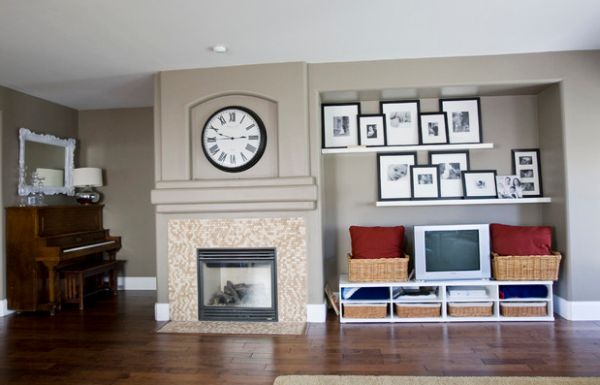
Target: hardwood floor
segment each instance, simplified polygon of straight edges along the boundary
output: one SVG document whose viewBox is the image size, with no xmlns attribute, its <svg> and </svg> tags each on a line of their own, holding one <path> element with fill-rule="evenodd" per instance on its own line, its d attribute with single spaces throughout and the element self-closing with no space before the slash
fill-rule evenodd
<svg viewBox="0 0 600 385">
<path fill-rule="evenodd" d="M 154 292 L 120 292 L 118 299 L 108 296 L 95 299 L 81 314 L 76 306 L 69 307 L 53 317 L 42 314 L 23 314 L 0 318 L 0 384 L 61 384 L 141 384 L 145 385 L 230 384 L 272 384 L 275 377 L 282 374 L 474 375 L 600 376 L 600 322 L 572 322 L 561 320 L 551 323 L 500 323 L 361 325 L 340 325 L 333 316 L 324 324 L 310 324 L 304 336 L 252 336 L 160 334 L 154 331 L 163 324 L 153 321 Z"/>
</svg>

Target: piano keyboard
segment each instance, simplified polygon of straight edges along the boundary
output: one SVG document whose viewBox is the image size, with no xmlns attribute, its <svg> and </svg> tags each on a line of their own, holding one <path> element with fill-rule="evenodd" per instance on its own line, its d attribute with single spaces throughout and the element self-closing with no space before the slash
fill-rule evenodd
<svg viewBox="0 0 600 385">
<path fill-rule="evenodd" d="M 63 253 L 75 252 L 76 251 L 83 250 L 100 246 L 108 245 L 116 243 L 114 240 L 112 241 L 100 242 L 98 243 L 90 244 L 82 246 L 64 249 L 63 248 Z"/>
</svg>

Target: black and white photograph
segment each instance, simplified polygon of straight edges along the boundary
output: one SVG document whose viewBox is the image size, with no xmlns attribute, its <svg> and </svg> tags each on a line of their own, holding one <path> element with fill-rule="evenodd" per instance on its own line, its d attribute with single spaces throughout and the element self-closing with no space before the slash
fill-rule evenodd
<svg viewBox="0 0 600 385">
<path fill-rule="evenodd" d="M 359 145 L 358 124 L 357 118 L 360 114 L 360 103 L 348 103 L 346 104 L 322 104 L 321 115 L 322 113 L 322 148 L 340 148 Z"/>
<path fill-rule="evenodd" d="M 380 146 L 385 146 L 385 130 L 386 132 L 384 115 L 378 114 L 372 114 L 370 115 L 361 115 L 358 117 L 359 135 L 359 144 L 367 147 Z"/>
<path fill-rule="evenodd" d="M 466 199 L 474 199 L 497 198 L 496 177 L 496 170 L 478 170 L 476 171 L 463 171 L 462 174 L 464 194 Z"/>
<path fill-rule="evenodd" d="M 333 119 L 333 137 L 348 136 L 350 133 L 349 116 L 334 116 Z"/>
<path fill-rule="evenodd" d="M 533 157 L 531 156 L 520 156 L 519 159 L 519 165 L 532 165 L 533 163 Z"/>
<path fill-rule="evenodd" d="M 416 152 L 407 152 L 405 153 L 378 153 L 378 180 L 379 184 L 378 193 L 378 199 L 382 201 L 385 200 L 406 200 L 411 198 L 411 190 L 410 167 L 416 165 L 417 156 Z"/>
<path fill-rule="evenodd" d="M 523 178 L 533 178 L 534 176 L 534 170 L 532 169 L 521 169 L 520 172 L 520 177 Z"/>
<path fill-rule="evenodd" d="M 419 138 L 420 144 L 426 145 L 427 144 L 444 144 L 448 143 L 448 136 L 447 113 L 422 113 L 420 116 L 420 127 Z"/>
<path fill-rule="evenodd" d="M 497 176 L 496 179 L 497 196 L 501 199 L 516 199 L 523 198 L 523 185 L 520 179 L 517 175 L 506 175 L 502 176 Z"/>
<path fill-rule="evenodd" d="M 412 187 L 412 199 L 436 199 L 440 197 L 440 180 L 437 166 L 429 165 L 424 165 L 422 166 L 413 166 L 410 168 Z"/>
<path fill-rule="evenodd" d="M 386 144 L 391 146 L 402 145 L 419 145 L 420 109 L 420 102 L 417 100 L 409 100 L 407 101 L 390 101 L 380 102 L 380 113 L 385 116 L 386 134 Z"/>
<path fill-rule="evenodd" d="M 429 164 L 438 166 L 440 178 L 440 198 L 463 198 L 462 171 L 469 170 L 469 151 L 445 151 L 433 152 L 429 152 Z"/>
<path fill-rule="evenodd" d="M 539 149 L 536 148 L 532 149 L 512 149 L 512 173 L 518 176 L 522 185 L 523 197 L 542 197 L 543 195 L 541 170 L 540 153 Z"/>
<path fill-rule="evenodd" d="M 447 113 L 448 123 L 448 143 L 481 143 L 483 139 L 482 136 L 482 127 L 480 109 L 480 98 L 466 98 L 464 99 L 440 99 L 440 111 Z"/>
</svg>

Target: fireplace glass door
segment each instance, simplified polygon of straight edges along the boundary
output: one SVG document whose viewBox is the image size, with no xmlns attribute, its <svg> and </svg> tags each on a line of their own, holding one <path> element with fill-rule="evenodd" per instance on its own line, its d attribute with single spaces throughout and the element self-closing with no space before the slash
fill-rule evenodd
<svg viewBox="0 0 600 385">
<path fill-rule="evenodd" d="M 257 321 L 277 321 L 276 300 L 276 286 L 275 249 L 198 249 L 198 256 L 199 320 Z"/>
</svg>

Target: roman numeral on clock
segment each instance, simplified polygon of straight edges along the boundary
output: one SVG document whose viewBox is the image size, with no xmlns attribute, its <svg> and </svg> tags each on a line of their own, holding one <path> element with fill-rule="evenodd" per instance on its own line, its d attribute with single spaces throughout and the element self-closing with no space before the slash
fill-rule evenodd
<svg viewBox="0 0 600 385">
<path fill-rule="evenodd" d="M 245 114 L 240 121 L 240 124 L 243 122 L 246 116 Z"/>
<path fill-rule="evenodd" d="M 206 137 L 206 141 L 209 143 L 214 142 L 216 142 L 216 137 L 209 137 L 207 139 Z"/>
<path fill-rule="evenodd" d="M 252 124 L 247 127 L 246 128 L 247 131 L 256 126 L 254 125 L 256 124 Z"/>
<path fill-rule="evenodd" d="M 255 153 L 257 149 L 257 148 L 251 145 L 252 144 L 247 144 L 245 148 L 247 150 L 250 152 Z"/>
<path fill-rule="evenodd" d="M 218 160 L 221 162 L 222 162 L 226 159 L 227 155 L 225 152 L 222 152 L 219 156 Z"/>
<path fill-rule="evenodd" d="M 219 148 L 217 144 L 213 145 L 213 146 L 209 148 L 209 150 L 211 154 L 211 155 L 215 155 L 219 150 Z"/>
<path fill-rule="evenodd" d="M 250 140 L 259 140 L 259 136 L 257 135 L 249 135 L 248 138 Z"/>
<path fill-rule="evenodd" d="M 225 118 L 221 115 L 220 117 L 219 115 L 219 120 L 221 123 L 221 125 L 225 125 L 226 123 L 226 122 Z"/>
<path fill-rule="evenodd" d="M 234 112 L 230 112 L 229 115 L 229 121 L 231 122 L 235 122 L 236 118 L 236 113 Z"/>
<path fill-rule="evenodd" d="M 236 164 L 236 158 L 235 154 L 232 154 L 229 156 L 229 160 L 231 164 Z"/>
<path fill-rule="evenodd" d="M 241 158 L 243 162 L 247 162 L 248 160 L 248 158 L 242 153 L 240 153 Z"/>
</svg>

